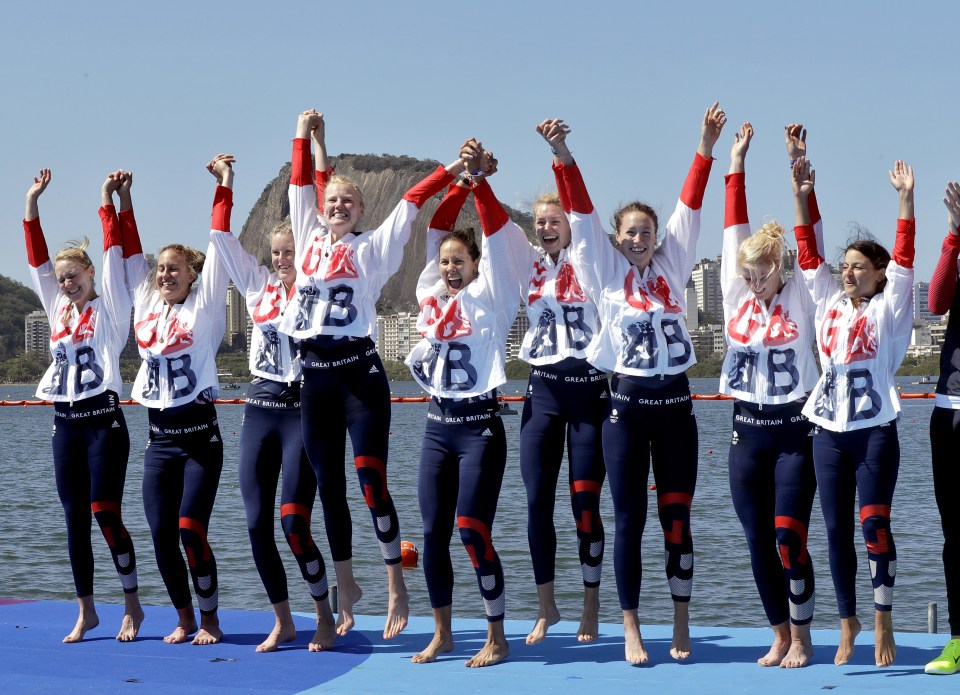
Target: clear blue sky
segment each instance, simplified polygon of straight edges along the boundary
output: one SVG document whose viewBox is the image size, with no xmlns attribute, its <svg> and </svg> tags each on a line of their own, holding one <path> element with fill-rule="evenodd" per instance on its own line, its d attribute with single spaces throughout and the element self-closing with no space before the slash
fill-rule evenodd
<svg viewBox="0 0 960 695">
<path fill-rule="evenodd" d="M 781 127 L 792 120 L 806 123 L 829 252 L 843 244 L 849 221 L 858 221 L 891 246 L 898 199 L 886 176 L 895 159 L 904 158 L 915 167 L 918 229 L 918 279 L 929 279 L 946 229 L 942 193 L 948 178 L 960 178 L 957 142 L 960 3 L 952 2 L 837 2 L 783 3 L 520 2 L 249 2 L 127 3 L 28 2 L 5 4 L 0 40 L 4 108 L 0 109 L 0 207 L 12 244 L 0 257 L 0 273 L 28 282 L 21 230 L 24 192 L 39 167 L 53 168 L 53 182 L 41 200 L 41 216 L 51 249 L 84 234 L 99 244 L 99 188 L 107 171 L 120 167 L 135 171 L 134 202 L 146 251 L 172 241 L 205 247 L 214 182 L 202 166 L 216 152 L 231 152 L 238 157 L 234 227 L 237 232 L 263 188 L 289 158 L 297 114 L 310 106 L 325 112 L 330 152 L 402 154 L 451 161 L 464 138 L 476 136 L 500 157 L 501 169 L 491 183 L 504 202 L 519 205 L 552 186 L 549 153 L 533 126 L 545 117 L 564 117 L 574 129 L 569 141 L 604 220 L 619 202 L 639 198 L 670 214 L 697 143 L 703 109 L 718 98 L 729 116 L 706 196 L 699 254 L 718 254 L 723 220 L 723 179 L 735 126 L 750 119 L 757 131 L 746 165 L 752 226 L 772 216 L 792 226 L 792 207 Z"/>
</svg>

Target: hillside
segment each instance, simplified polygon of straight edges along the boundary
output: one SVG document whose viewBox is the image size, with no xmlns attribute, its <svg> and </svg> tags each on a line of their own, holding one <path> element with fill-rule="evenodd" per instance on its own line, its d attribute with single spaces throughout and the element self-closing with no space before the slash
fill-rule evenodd
<svg viewBox="0 0 960 695">
<path fill-rule="evenodd" d="M 363 230 L 374 229 L 388 216 L 407 190 L 436 168 L 437 162 L 423 161 L 408 157 L 344 154 L 335 159 L 337 173 L 345 175 L 358 182 L 365 198 L 365 214 L 360 224 Z M 399 270 L 385 286 L 378 304 L 378 312 L 417 311 L 415 291 L 417 279 L 425 263 L 425 242 L 427 226 L 441 198 L 441 194 L 425 204 L 414 225 L 410 240 L 405 247 L 403 261 Z M 289 215 L 288 190 L 290 167 L 289 162 L 280 171 L 277 177 L 267 185 L 245 222 L 240 235 L 241 245 L 264 263 L 269 263 L 269 234 L 276 225 Z M 479 235 L 480 225 L 472 198 L 465 204 L 459 220 L 459 227 L 473 227 Z M 507 208 L 509 214 L 533 240 L 532 216 Z M 496 176 L 490 181 L 496 191 Z"/>
<path fill-rule="evenodd" d="M 31 312 L 42 308 L 39 299 L 32 289 L 15 280 L 0 275 L 0 327 L 0 359 L 8 358 L 22 353 L 24 348 L 24 317 Z"/>
</svg>

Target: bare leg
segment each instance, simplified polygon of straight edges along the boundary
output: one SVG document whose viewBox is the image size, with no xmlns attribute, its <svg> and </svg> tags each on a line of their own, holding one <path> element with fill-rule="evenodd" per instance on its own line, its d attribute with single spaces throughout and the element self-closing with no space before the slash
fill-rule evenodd
<svg viewBox="0 0 960 695">
<path fill-rule="evenodd" d="M 539 608 L 535 624 L 532 630 L 526 638 L 526 645 L 540 644 L 546 636 L 549 627 L 560 622 L 561 616 L 555 601 L 554 582 L 550 581 L 543 584 L 538 584 L 537 589 Z"/>
<path fill-rule="evenodd" d="M 623 619 L 625 643 L 625 658 L 628 663 L 635 665 L 646 664 L 649 658 L 644 646 L 639 627 L 639 620 L 637 610 L 623 610 Z"/>
<path fill-rule="evenodd" d="M 140 604 L 139 597 L 137 592 L 133 592 L 124 594 L 125 604 L 125 613 L 121 623 L 121 627 L 116 639 L 123 642 L 133 641 L 136 637 L 144 618 L 144 614 Z"/>
<path fill-rule="evenodd" d="M 326 597 L 323 601 L 315 601 L 317 620 L 317 629 L 315 634 L 308 647 L 310 652 L 318 652 L 325 651 L 331 648 L 337 636 L 336 627 L 329 601 Z"/>
<path fill-rule="evenodd" d="M 876 666 L 883 668 L 892 665 L 896 655 L 896 648 L 892 623 L 892 611 L 876 611 L 875 620 L 875 650 Z"/>
<path fill-rule="evenodd" d="M 79 613 L 76 624 L 71 632 L 63 638 L 62 643 L 73 643 L 82 641 L 86 632 L 98 626 L 99 622 L 99 618 L 96 612 L 93 595 L 92 594 L 84 597 L 78 597 Z"/>
<path fill-rule="evenodd" d="M 579 642 L 592 642 L 598 637 L 599 613 L 600 604 L 599 599 L 599 587 L 584 587 L 584 595 L 583 610 L 577 636 Z"/>
<path fill-rule="evenodd" d="M 387 565 L 388 581 L 388 609 L 383 634 L 384 639 L 391 639 L 399 634 L 407 626 L 409 609 L 408 602 L 408 594 L 405 584 L 401 563 Z"/>
<path fill-rule="evenodd" d="M 509 653 L 509 646 L 505 636 L 503 620 L 488 623 L 488 636 L 484 647 L 475 655 L 464 664 L 468 667 L 473 668 L 495 665 L 508 657 Z"/>
<path fill-rule="evenodd" d="M 424 650 L 413 656 L 411 660 L 415 663 L 428 663 L 435 662 L 438 654 L 451 652 L 454 647 L 454 641 L 452 633 L 452 606 L 439 607 L 432 610 L 435 623 L 435 633 L 433 638 Z"/>
<path fill-rule="evenodd" d="M 791 625 L 791 643 L 790 648 L 780 665 L 784 668 L 798 668 L 807 666 L 814 652 L 810 632 L 811 628 L 810 623 L 802 625 Z"/>
<path fill-rule="evenodd" d="M 689 602 L 682 602 L 674 601 L 674 623 L 673 638 L 670 653 L 671 657 L 677 660 L 686 660 L 690 655 L 692 650 L 689 629 Z"/>
<path fill-rule="evenodd" d="M 336 633 L 340 636 L 346 635 L 355 624 L 353 610 L 354 606 L 362 597 L 363 593 L 353 576 L 352 559 L 334 562 L 338 591 L 338 617 L 336 623 Z"/>
<path fill-rule="evenodd" d="M 296 637 L 296 629 L 290 608 L 289 601 L 285 600 L 272 605 L 275 615 L 275 626 L 271 632 L 261 644 L 256 648 L 256 652 L 269 652 L 276 651 L 279 644 L 293 641 Z"/>
<path fill-rule="evenodd" d="M 841 632 L 840 643 L 835 658 L 834 663 L 839 666 L 847 663 L 853 655 L 855 639 L 861 630 L 861 624 L 859 620 L 855 615 L 847 618 L 841 618 Z"/>
<path fill-rule="evenodd" d="M 178 623 L 174 631 L 164 638 L 164 642 L 170 644 L 179 644 L 185 642 L 189 639 L 189 635 L 197 631 L 197 625 L 192 603 L 186 607 L 177 610 L 178 618 Z"/>
<path fill-rule="evenodd" d="M 223 637 L 223 633 L 219 626 L 219 621 L 217 613 L 209 615 L 201 615 L 200 627 L 192 642 L 195 645 L 209 645 L 219 643 Z"/>
<path fill-rule="evenodd" d="M 771 626 L 774 633 L 774 640 L 770 649 L 767 654 L 757 660 L 757 663 L 762 666 L 767 667 L 780 665 L 789 651 L 791 638 L 790 625 L 789 620 L 785 622 Z"/>
</svg>

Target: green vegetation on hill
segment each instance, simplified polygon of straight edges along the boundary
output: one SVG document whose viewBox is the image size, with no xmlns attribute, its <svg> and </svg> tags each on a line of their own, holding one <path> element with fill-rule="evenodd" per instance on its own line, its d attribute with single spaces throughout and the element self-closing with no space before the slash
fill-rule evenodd
<svg viewBox="0 0 960 695">
<path fill-rule="evenodd" d="M 43 307 L 33 290 L 18 282 L 4 276 L 0 275 L 0 360 L 5 360 L 22 354 L 24 349 L 24 316 Z"/>
</svg>

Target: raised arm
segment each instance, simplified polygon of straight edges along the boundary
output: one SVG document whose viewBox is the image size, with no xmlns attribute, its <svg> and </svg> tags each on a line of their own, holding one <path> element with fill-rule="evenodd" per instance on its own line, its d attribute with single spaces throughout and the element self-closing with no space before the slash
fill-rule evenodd
<svg viewBox="0 0 960 695">
<path fill-rule="evenodd" d="M 902 160 L 898 160 L 895 164 L 894 168 L 889 174 L 891 183 L 898 192 L 899 196 L 899 213 L 896 238 L 892 256 L 893 260 L 899 265 L 904 268 L 912 269 L 915 255 L 914 185 L 914 176 L 912 167 Z"/>
<path fill-rule="evenodd" d="M 752 125 L 746 121 L 735 135 L 734 143 L 731 149 L 731 159 L 729 172 L 725 178 L 725 212 L 723 246 L 721 260 L 721 269 L 722 289 L 725 294 L 731 291 L 739 280 L 739 274 L 737 266 L 737 256 L 740 244 L 748 238 L 750 234 L 745 184 L 745 159 L 753 133 Z"/>
<path fill-rule="evenodd" d="M 948 232 L 942 244 L 941 255 L 933 274 L 928 291 L 928 306 L 931 312 L 938 315 L 944 315 L 951 309 L 956 293 L 958 274 L 958 256 L 960 256 L 960 185 L 956 182 L 948 182 L 943 200 L 948 212 Z"/>
<path fill-rule="evenodd" d="M 132 296 L 138 286 L 146 280 L 150 274 L 150 268 L 143 254 L 141 241 L 134 213 L 132 201 L 133 172 L 126 170 L 117 170 L 120 175 L 120 184 L 117 192 L 120 204 L 119 219 L 122 241 L 125 275 L 125 282 Z"/>
<path fill-rule="evenodd" d="M 39 218 L 38 199 L 51 181 L 51 169 L 41 169 L 38 176 L 33 178 L 33 183 L 28 189 L 26 196 L 24 225 L 25 242 L 30 273 L 34 286 L 49 317 L 54 310 L 58 289 L 58 284 L 52 272 L 53 268 Z M 42 266 L 48 266 L 43 271 L 39 270 Z"/>
<path fill-rule="evenodd" d="M 712 106 L 706 110 L 704 116 L 701 127 L 701 139 L 696 152 L 705 159 L 712 159 L 713 148 L 719 138 L 727 119 L 723 110 L 719 105 L 719 102 L 715 102 Z"/>
<path fill-rule="evenodd" d="M 226 321 L 224 308 L 229 277 L 216 244 L 211 241 L 208 246 L 198 289 L 200 293 L 198 300 L 198 307 L 204 308 L 206 316 L 214 319 L 217 323 L 215 331 L 222 335 L 222 327 Z M 218 185 L 215 192 L 211 222 L 211 232 L 217 231 L 229 233 L 233 200 L 233 171 L 232 166 L 235 161 L 233 155 L 220 153 L 206 165 L 207 170 L 217 179 Z"/>
<path fill-rule="evenodd" d="M 126 336 L 129 330 L 130 312 L 133 300 L 132 293 L 128 291 L 126 275 L 122 225 L 113 202 L 113 193 L 120 191 L 128 174 L 120 169 L 108 174 L 101 188 L 101 206 L 99 212 L 103 235 L 103 266 L 101 280 L 102 296 L 104 304 L 107 308 L 107 315 L 115 325 L 119 336 Z M 127 184 L 126 193 L 128 209 L 132 215 L 132 204 L 130 200 L 130 186 Z"/>
</svg>

